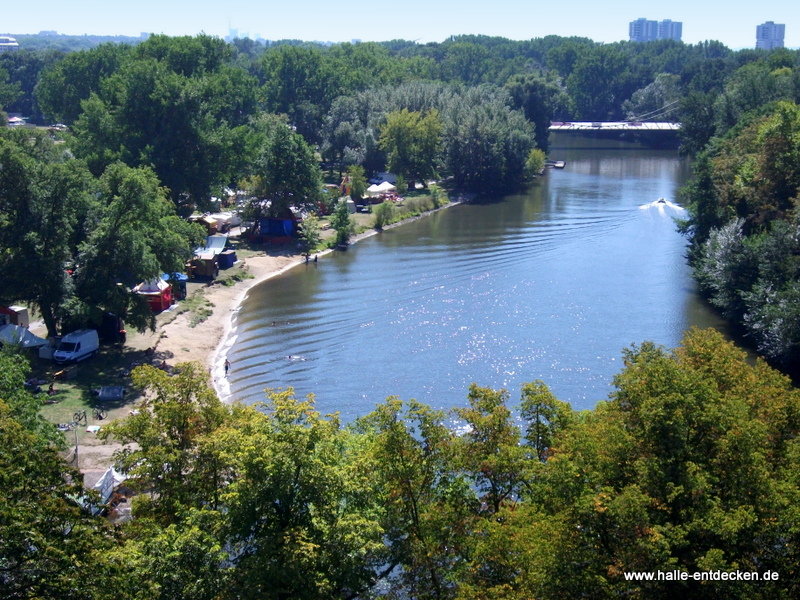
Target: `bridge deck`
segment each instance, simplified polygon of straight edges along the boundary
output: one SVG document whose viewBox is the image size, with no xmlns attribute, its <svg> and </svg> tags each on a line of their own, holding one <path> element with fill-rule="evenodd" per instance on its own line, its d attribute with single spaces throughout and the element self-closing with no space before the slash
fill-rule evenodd
<svg viewBox="0 0 800 600">
<path fill-rule="evenodd" d="M 680 129 L 681 124 L 676 122 L 624 122 L 553 122 L 549 128 L 550 131 L 579 131 L 583 130 L 592 131 L 675 131 Z"/>
</svg>

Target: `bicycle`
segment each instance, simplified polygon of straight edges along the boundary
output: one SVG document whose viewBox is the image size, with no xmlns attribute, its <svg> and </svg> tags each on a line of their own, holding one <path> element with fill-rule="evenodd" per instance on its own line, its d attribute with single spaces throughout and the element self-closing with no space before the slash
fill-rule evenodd
<svg viewBox="0 0 800 600">
<path fill-rule="evenodd" d="M 86 409 L 81 411 L 77 411 L 73 416 L 73 421 L 75 424 L 79 424 L 83 423 L 84 425 L 88 425 L 88 418 Z M 100 408 L 96 407 L 92 409 L 92 416 L 93 420 L 104 420 L 107 416 L 107 410 Z"/>
</svg>

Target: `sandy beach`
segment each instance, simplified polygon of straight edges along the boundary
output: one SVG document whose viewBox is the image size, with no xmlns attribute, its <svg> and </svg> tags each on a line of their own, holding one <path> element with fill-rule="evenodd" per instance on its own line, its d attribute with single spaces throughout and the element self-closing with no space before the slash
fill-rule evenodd
<svg viewBox="0 0 800 600">
<path fill-rule="evenodd" d="M 196 285 L 194 289 L 201 288 L 204 297 L 212 306 L 212 312 L 203 322 L 192 324 L 192 312 L 184 312 L 171 319 L 169 313 L 162 316 L 156 331 L 133 336 L 127 343 L 136 349 L 152 348 L 172 366 L 185 362 L 197 362 L 208 369 L 217 392 L 224 400 L 229 395 L 223 381 L 225 354 L 232 341 L 229 336 L 235 314 L 250 289 L 260 283 L 304 262 L 304 256 L 279 250 L 272 253 L 251 256 L 238 262 L 236 266 L 245 268 L 252 277 L 238 282 L 231 286 L 218 284 Z"/>
<path fill-rule="evenodd" d="M 305 258 L 292 248 L 268 247 L 267 249 L 240 259 L 233 268 L 245 268 L 250 277 L 232 284 L 190 282 L 188 286 L 189 295 L 201 291 L 204 299 L 211 305 L 211 314 L 199 323 L 193 321 L 196 317 L 190 310 L 176 315 L 173 311 L 182 307 L 180 302 L 157 317 L 156 331 L 141 333 L 129 332 L 125 347 L 135 351 L 153 350 L 154 361 L 165 361 L 168 366 L 189 362 L 199 363 L 207 369 L 216 392 L 222 401 L 230 401 L 231 397 L 225 374 L 225 362 L 228 351 L 235 341 L 234 319 L 250 288 L 305 262 Z M 84 435 L 80 442 L 79 458 L 74 464 L 84 475 L 84 482 L 89 488 L 113 462 L 113 453 L 122 447 L 112 442 L 104 443 L 94 436 Z M 124 417 L 128 410 L 135 406 L 136 399 L 131 397 L 131 402 L 115 411 L 111 418 Z M 352 243 L 379 233 L 373 228 L 350 239 Z M 422 216 L 459 204 L 466 198 L 459 198 L 442 207 L 426 213 Z M 387 229 L 400 226 L 421 216 L 415 216 L 390 225 Z M 322 257 L 334 250 L 326 250 L 316 255 Z"/>
</svg>

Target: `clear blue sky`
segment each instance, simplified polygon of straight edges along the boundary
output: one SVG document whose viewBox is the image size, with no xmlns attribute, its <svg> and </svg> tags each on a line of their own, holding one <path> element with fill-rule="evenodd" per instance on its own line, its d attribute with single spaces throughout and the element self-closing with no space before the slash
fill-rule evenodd
<svg viewBox="0 0 800 600">
<path fill-rule="evenodd" d="M 397 39 L 439 42 L 454 34 L 483 34 L 519 40 L 546 36 L 550 34 L 588 37 L 599 42 L 628 40 L 628 22 L 642 17 L 652 20 L 670 19 L 683 22 L 683 41 L 691 44 L 710 39 L 718 40 L 733 49 L 755 46 L 756 26 L 766 21 L 786 24 L 785 46 L 793 48 L 800 47 L 800 3 L 796 0 L 771 0 L 767 2 L 706 0 L 675 0 L 646 8 L 642 0 L 553 0 L 546 2 L 531 0 L 408 0 L 388 3 L 371 0 L 344 0 L 325 2 L 314 0 L 40 0 L 29 6 L 8 4 L 0 18 L 0 31 L 21 34 L 52 30 L 66 34 L 82 34 L 138 36 L 143 32 L 176 35 L 194 35 L 201 32 L 220 37 L 228 35 L 229 27 L 238 30 L 240 37 L 261 37 L 272 40 L 291 38 L 309 41 L 379 41 Z"/>
</svg>

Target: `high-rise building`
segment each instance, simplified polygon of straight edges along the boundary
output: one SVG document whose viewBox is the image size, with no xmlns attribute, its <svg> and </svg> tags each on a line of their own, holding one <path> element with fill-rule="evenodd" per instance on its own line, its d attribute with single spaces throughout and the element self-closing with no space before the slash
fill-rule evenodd
<svg viewBox="0 0 800 600">
<path fill-rule="evenodd" d="M 682 35 L 682 22 L 676 22 L 666 19 L 658 23 L 658 39 L 672 39 L 680 42 Z"/>
<path fill-rule="evenodd" d="M 629 23 L 629 37 L 630 41 L 645 42 L 663 39 L 672 39 L 677 41 L 681 41 L 682 31 L 682 22 L 677 22 L 666 19 L 660 22 L 641 18 Z"/>
<path fill-rule="evenodd" d="M 629 23 L 629 35 L 630 41 L 643 42 L 650 41 L 656 39 L 658 31 L 658 24 L 656 21 L 648 20 L 643 17 Z"/>
<path fill-rule="evenodd" d="M 768 49 L 779 48 L 784 48 L 785 24 L 777 24 L 771 21 L 769 21 L 757 26 L 756 41 L 756 48 Z"/>
</svg>

